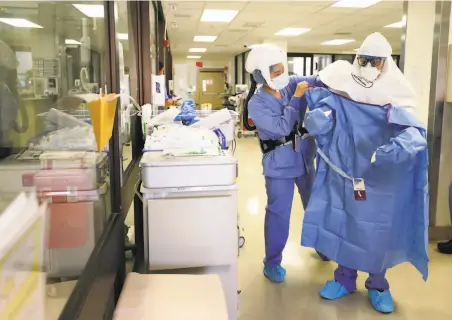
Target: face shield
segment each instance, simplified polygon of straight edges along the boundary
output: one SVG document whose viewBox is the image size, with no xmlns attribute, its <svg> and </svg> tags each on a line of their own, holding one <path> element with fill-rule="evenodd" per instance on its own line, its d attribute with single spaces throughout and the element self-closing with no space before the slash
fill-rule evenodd
<svg viewBox="0 0 452 320">
<path fill-rule="evenodd" d="M 248 56 L 245 67 L 247 72 L 255 74 L 257 70 L 258 70 L 269 87 L 275 90 L 280 90 L 287 86 L 289 82 L 287 59 L 287 53 L 278 47 L 270 44 L 264 44 L 251 50 Z M 278 65 L 282 65 L 281 72 L 272 78 L 271 74 L 275 72 L 275 68 L 278 68 Z"/>
<path fill-rule="evenodd" d="M 381 74 L 381 68 L 384 64 L 385 58 L 380 57 L 364 56 L 357 56 L 356 60 L 358 65 L 358 71 L 360 76 L 367 81 L 371 83 L 375 82 L 379 78 Z"/>
<path fill-rule="evenodd" d="M 355 70 L 354 75 L 358 80 L 371 86 L 376 80 L 380 78 L 386 67 L 386 60 L 391 59 L 392 49 L 389 43 L 384 36 L 379 33 L 373 33 L 366 38 L 359 49 L 354 64 Z"/>
</svg>

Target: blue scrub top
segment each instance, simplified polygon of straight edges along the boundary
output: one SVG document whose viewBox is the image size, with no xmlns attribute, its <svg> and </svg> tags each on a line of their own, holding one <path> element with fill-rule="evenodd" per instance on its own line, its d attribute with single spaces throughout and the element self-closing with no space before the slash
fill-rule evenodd
<svg viewBox="0 0 452 320">
<path fill-rule="evenodd" d="M 289 135 L 294 129 L 295 125 L 301 126 L 307 106 L 306 99 L 293 97 L 298 83 L 306 81 L 312 86 L 318 86 L 317 76 L 305 77 L 292 76 L 287 86 L 280 91 L 282 98 L 278 99 L 263 89 L 259 89 L 257 93 L 250 99 L 248 106 L 250 118 L 252 119 L 256 127 L 261 140 L 274 140 L 282 138 Z M 263 156 L 263 172 L 266 177 L 279 178 L 290 178 L 299 177 L 305 174 L 307 169 L 313 161 L 315 154 L 315 145 L 308 146 L 309 142 L 303 140 L 301 146 L 302 152 L 295 152 L 292 145 L 281 146 Z"/>
</svg>

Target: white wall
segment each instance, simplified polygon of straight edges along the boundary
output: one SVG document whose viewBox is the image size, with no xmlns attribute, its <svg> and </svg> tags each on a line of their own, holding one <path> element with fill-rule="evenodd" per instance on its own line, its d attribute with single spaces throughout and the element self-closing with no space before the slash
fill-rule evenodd
<svg viewBox="0 0 452 320">
<path fill-rule="evenodd" d="M 433 43 L 433 35 L 435 16 L 435 1 L 430 1 L 412 2 L 410 1 L 408 5 L 407 36 L 406 38 L 404 74 L 413 86 L 417 93 L 417 106 L 416 113 L 420 120 L 426 125 L 428 124 L 428 117 L 430 93 L 431 71 Z"/>
<path fill-rule="evenodd" d="M 191 59 L 186 59 L 185 57 L 181 57 L 175 56 L 173 59 L 173 69 L 174 90 L 176 94 L 186 99 L 186 92 L 188 88 L 196 86 L 197 82 L 198 67 L 196 67 L 196 61 L 199 60 Z M 228 82 L 232 84 L 233 72 L 233 64 L 234 58 L 224 57 L 218 57 L 220 58 L 207 60 L 202 59 L 198 59 L 203 62 L 203 68 L 228 68 Z"/>
</svg>

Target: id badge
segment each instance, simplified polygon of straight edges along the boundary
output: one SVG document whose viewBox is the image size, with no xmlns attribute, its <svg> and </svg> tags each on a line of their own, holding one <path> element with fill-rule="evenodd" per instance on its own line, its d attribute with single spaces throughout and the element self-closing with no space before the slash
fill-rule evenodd
<svg viewBox="0 0 452 320">
<path fill-rule="evenodd" d="M 299 135 L 295 135 L 294 142 L 293 140 L 294 146 L 294 151 L 296 152 L 300 152 L 301 149 L 300 144 L 301 136 Z"/>
<path fill-rule="evenodd" d="M 360 178 L 354 178 L 353 181 L 354 194 L 355 200 L 359 201 L 363 201 L 366 200 L 366 193 L 364 179 Z"/>
</svg>

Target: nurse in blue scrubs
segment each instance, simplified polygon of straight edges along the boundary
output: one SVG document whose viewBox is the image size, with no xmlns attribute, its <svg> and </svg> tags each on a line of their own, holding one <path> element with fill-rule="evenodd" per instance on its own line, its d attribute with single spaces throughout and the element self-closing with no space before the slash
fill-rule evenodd
<svg viewBox="0 0 452 320">
<path fill-rule="evenodd" d="M 247 59 L 246 68 L 252 75 L 254 80 L 259 86 L 257 91 L 248 102 L 248 112 L 257 129 L 263 153 L 263 173 L 265 177 L 267 200 L 265 223 L 265 247 L 264 274 L 270 281 L 278 283 L 284 281 L 286 270 L 281 266 L 282 254 L 288 238 L 292 203 L 296 184 L 304 209 L 308 203 L 315 174 L 314 161 L 316 148 L 313 139 L 301 139 L 302 121 L 306 111 L 306 102 L 302 95 L 316 82 L 316 77 L 288 77 L 287 53 L 274 45 L 262 45 L 251 50 Z"/>
</svg>

